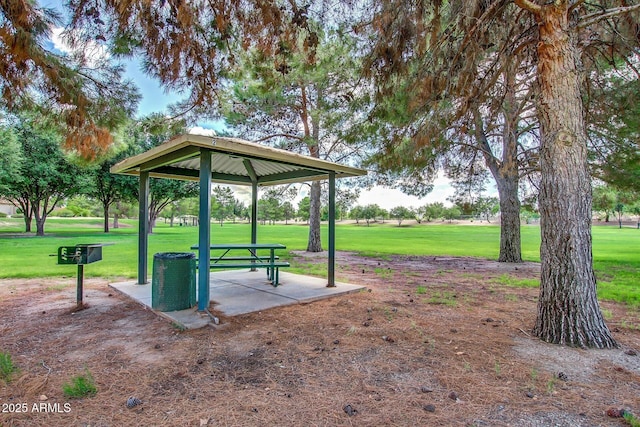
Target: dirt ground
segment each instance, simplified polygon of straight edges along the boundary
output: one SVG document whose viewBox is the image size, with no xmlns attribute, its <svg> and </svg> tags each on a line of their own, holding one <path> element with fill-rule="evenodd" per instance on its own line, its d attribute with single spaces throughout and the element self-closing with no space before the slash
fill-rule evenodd
<svg viewBox="0 0 640 427">
<path fill-rule="evenodd" d="M 364 258 L 341 252 L 338 258 L 338 279 L 368 286 L 366 291 L 311 303 L 221 319 L 221 326 L 184 332 L 108 287 L 107 281 L 92 279 L 86 282 L 85 301 L 89 308 L 75 313 L 75 279 L 0 280 L 0 351 L 9 352 L 20 371 L 9 384 L 0 384 L 0 426 L 468 426 L 623 426 L 624 420 L 606 415 L 608 409 L 625 409 L 640 415 L 640 310 L 613 303 L 602 303 L 604 314 L 621 348 L 614 350 L 582 350 L 545 344 L 529 335 L 535 317 L 537 289 L 508 286 L 518 280 L 538 278 L 539 265 L 532 263 L 513 265 L 469 258 L 415 257 Z M 89 371 L 98 389 L 96 396 L 79 399 L 65 399 L 61 385 Z M 320 257 L 297 254 L 296 263 L 306 265 L 325 261 Z M 126 404 L 130 396 L 142 403 L 128 409 Z"/>
</svg>

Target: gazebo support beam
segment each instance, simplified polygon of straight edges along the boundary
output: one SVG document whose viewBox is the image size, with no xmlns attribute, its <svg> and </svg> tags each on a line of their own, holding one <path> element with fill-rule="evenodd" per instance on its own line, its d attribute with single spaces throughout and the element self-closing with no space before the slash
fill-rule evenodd
<svg viewBox="0 0 640 427">
<path fill-rule="evenodd" d="M 253 244 L 257 243 L 257 216 L 258 188 L 257 182 L 252 182 L 252 196 L 251 219 L 251 243 Z"/>
<path fill-rule="evenodd" d="M 139 177 L 139 222 L 138 245 L 138 284 L 142 285 L 148 283 L 147 275 L 148 265 L 148 246 L 149 216 L 149 171 L 141 171 Z"/>
<path fill-rule="evenodd" d="M 250 159 L 244 159 L 243 162 L 248 175 L 251 180 L 252 186 L 251 225 L 251 243 L 257 243 L 257 209 L 258 179 L 256 172 Z"/>
<path fill-rule="evenodd" d="M 328 282 L 327 287 L 335 287 L 335 206 L 336 208 L 335 199 L 336 186 L 335 183 L 335 172 L 331 171 L 329 174 L 329 207 L 328 222 L 329 220 L 328 229 Z"/>
<path fill-rule="evenodd" d="M 198 284 L 198 311 L 206 311 L 209 305 L 210 295 L 210 274 L 209 270 L 210 254 L 211 228 L 210 220 L 211 218 L 210 208 L 211 202 L 211 184 L 212 180 L 211 175 L 211 152 L 203 148 L 200 152 L 200 161 L 199 184 L 200 189 L 199 200 L 199 241 Z"/>
</svg>

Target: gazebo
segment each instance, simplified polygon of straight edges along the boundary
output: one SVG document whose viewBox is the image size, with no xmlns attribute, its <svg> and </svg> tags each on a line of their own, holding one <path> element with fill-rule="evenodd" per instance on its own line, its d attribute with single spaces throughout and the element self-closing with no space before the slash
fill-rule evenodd
<svg viewBox="0 0 640 427">
<path fill-rule="evenodd" d="M 148 249 L 149 177 L 199 181 L 200 190 L 199 195 L 198 280 L 198 311 L 205 311 L 209 303 L 210 276 L 209 271 L 211 235 L 211 215 L 210 211 L 212 182 L 252 186 L 251 243 L 257 243 L 257 201 L 258 187 L 289 183 L 328 180 L 329 187 L 328 250 L 328 287 L 335 287 L 335 179 L 366 175 L 364 170 L 261 145 L 236 138 L 212 137 L 190 134 L 184 134 L 143 153 L 119 162 L 110 169 L 112 173 L 139 176 L 138 284 L 147 284 Z"/>
</svg>

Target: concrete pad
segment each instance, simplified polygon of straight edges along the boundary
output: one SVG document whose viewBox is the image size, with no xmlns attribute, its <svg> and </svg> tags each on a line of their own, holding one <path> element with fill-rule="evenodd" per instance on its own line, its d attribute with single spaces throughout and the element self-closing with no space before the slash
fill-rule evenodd
<svg viewBox="0 0 640 427">
<path fill-rule="evenodd" d="M 230 317 L 293 304 L 306 303 L 322 299 L 363 290 L 364 286 L 338 282 L 334 288 L 328 288 L 326 279 L 300 275 L 280 271 L 280 285 L 274 288 L 267 280 L 265 272 L 261 270 L 253 272 L 246 270 L 231 270 L 211 273 L 210 278 L 210 297 L 213 304 L 213 315 L 220 314 Z M 186 329 L 199 328 L 211 323 L 211 318 L 205 313 L 199 313 L 195 307 L 191 309 L 169 312 L 153 311 Z M 149 284 L 139 285 L 133 282 L 110 283 L 111 287 L 147 307 L 151 308 L 151 279 Z"/>
<path fill-rule="evenodd" d="M 152 301 L 151 282 L 143 285 L 139 285 L 135 282 L 122 282 L 116 283 L 109 284 L 109 286 L 119 291 L 123 294 L 135 300 L 143 305 L 151 307 Z"/>
<path fill-rule="evenodd" d="M 201 313 L 197 311 L 197 307 L 194 308 L 176 311 L 166 312 L 153 311 L 166 318 L 170 321 L 186 329 L 197 329 L 206 326 L 211 323 L 211 317 L 206 313 Z"/>
<path fill-rule="evenodd" d="M 242 285 L 231 285 L 222 287 L 215 288 L 215 294 L 211 293 L 211 299 L 214 305 L 213 306 L 214 313 L 220 312 L 226 316 L 234 316 L 297 303 L 295 299 L 266 292 Z"/>
</svg>

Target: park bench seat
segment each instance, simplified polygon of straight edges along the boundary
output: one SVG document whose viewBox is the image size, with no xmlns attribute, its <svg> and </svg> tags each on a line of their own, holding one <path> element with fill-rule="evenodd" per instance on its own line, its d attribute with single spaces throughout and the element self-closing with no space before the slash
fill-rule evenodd
<svg viewBox="0 0 640 427">
<path fill-rule="evenodd" d="M 270 268 L 272 264 L 266 263 L 262 263 L 258 262 L 254 263 L 246 262 L 248 263 L 234 263 L 220 262 L 218 263 L 210 264 L 210 269 L 239 268 Z M 273 268 L 286 267 L 290 267 L 290 262 L 277 262 L 273 264 Z"/>
<path fill-rule="evenodd" d="M 277 249 L 285 249 L 286 246 L 276 243 L 263 243 L 259 244 L 254 242 L 247 244 L 240 243 L 224 244 L 210 244 L 210 250 L 219 251 L 224 251 L 221 255 L 210 254 L 208 263 L 210 269 L 240 269 L 245 268 L 250 269 L 265 268 L 267 273 L 267 277 L 274 287 L 278 286 L 279 282 L 279 268 L 291 266 L 288 262 L 274 261 L 280 258 L 273 253 Z M 240 250 L 249 250 L 250 256 L 226 256 L 231 251 L 237 251 Z M 269 250 L 271 255 L 257 255 L 257 250 Z M 191 249 L 199 249 L 199 245 L 192 245 Z"/>
<path fill-rule="evenodd" d="M 270 256 L 258 256 L 256 257 L 246 256 L 226 257 L 222 258 L 216 257 L 211 257 L 211 261 L 216 263 L 226 261 L 243 261 L 260 260 L 264 260 L 268 261 L 270 260 Z M 280 256 L 274 256 L 274 260 L 278 260 Z"/>
<path fill-rule="evenodd" d="M 226 258 L 220 261 L 222 262 L 210 263 L 210 269 L 223 269 L 252 268 L 266 268 L 267 278 L 271 280 L 274 287 L 277 287 L 279 283 L 279 268 L 284 267 L 290 267 L 290 263 L 288 262 L 265 263 L 257 262 L 253 263 L 249 262 L 243 263 L 239 263 L 225 262 Z M 271 273 L 271 266 L 274 270 L 273 276 Z"/>
</svg>

